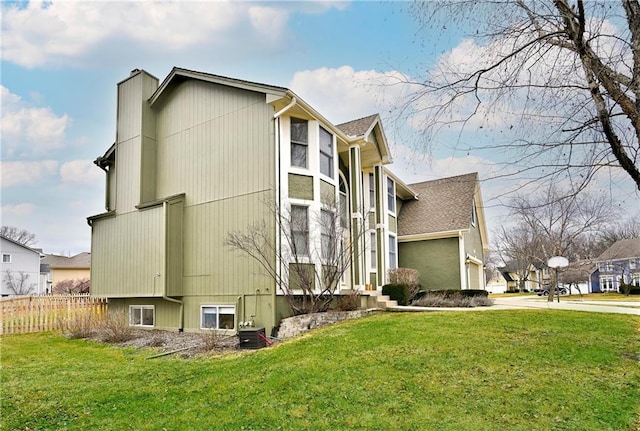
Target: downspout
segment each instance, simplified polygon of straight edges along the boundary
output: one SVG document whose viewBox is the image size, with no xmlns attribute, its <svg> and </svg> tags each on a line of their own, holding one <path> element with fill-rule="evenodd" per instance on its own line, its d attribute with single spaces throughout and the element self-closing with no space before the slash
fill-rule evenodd
<svg viewBox="0 0 640 431">
<path fill-rule="evenodd" d="M 180 306 L 179 315 L 179 323 L 178 332 L 184 332 L 184 305 L 183 301 L 167 296 L 167 282 L 163 282 L 162 294 L 162 298 L 167 301 L 179 304 Z M 166 221 L 168 216 L 168 202 L 164 201 L 163 205 L 165 221 L 165 248 L 164 269 L 165 275 L 167 272 L 167 252 L 166 248 L 167 246 L 168 224 Z M 179 275 L 182 277 L 182 274 Z M 159 272 L 157 275 L 159 276 Z"/>
<path fill-rule="evenodd" d="M 278 210 L 278 214 L 281 214 L 282 209 L 281 204 L 281 190 L 280 185 L 282 180 L 281 175 L 281 166 L 280 147 L 281 143 L 280 134 L 280 117 L 286 112 L 297 104 L 297 98 L 293 96 L 290 103 L 273 115 L 274 123 L 275 169 L 275 192 L 276 206 Z M 276 277 L 272 294 L 272 316 L 273 328 L 277 325 L 278 318 L 277 307 L 277 298 L 278 282 L 282 273 L 282 261 L 276 256 L 274 257 L 279 260 L 276 264 Z M 281 237 L 280 224 L 276 222 L 275 233 L 276 252 L 280 251 L 281 243 Z M 246 309 L 242 310 L 246 313 Z"/>
</svg>

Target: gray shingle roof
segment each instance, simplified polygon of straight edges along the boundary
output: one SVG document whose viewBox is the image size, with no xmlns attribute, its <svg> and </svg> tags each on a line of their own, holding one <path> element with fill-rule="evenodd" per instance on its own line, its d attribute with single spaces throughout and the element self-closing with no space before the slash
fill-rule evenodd
<svg viewBox="0 0 640 431">
<path fill-rule="evenodd" d="M 463 175 L 408 185 L 418 194 L 418 200 L 404 202 L 398 220 L 398 232 L 399 236 L 443 232 L 470 228 L 473 202 L 478 176 L 477 172 Z"/>
<path fill-rule="evenodd" d="M 50 254 L 45 255 L 45 257 L 41 259 L 41 264 L 47 264 L 51 268 L 90 268 L 91 253 L 84 252 L 71 257 L 69 257 Z"/>
<path fill-rule="evenodd" d="M 595 261 L 606 261 L 618 259 L 622 259 L 636 257 L 640 257 L 640 238 L 633 239 L 626 239 L 620 240 L 613 244 L 598 257 Z"/>
<path fill-rule="evenodd" d="M 369 129 L 373 123 L 378 117 L 378 114 L 374 114 L 369 116 L 347 122 L 340 124 L 336 126 L 338 128 L 348 136 L 361 136 L 365 134 Z"/>
</svg>

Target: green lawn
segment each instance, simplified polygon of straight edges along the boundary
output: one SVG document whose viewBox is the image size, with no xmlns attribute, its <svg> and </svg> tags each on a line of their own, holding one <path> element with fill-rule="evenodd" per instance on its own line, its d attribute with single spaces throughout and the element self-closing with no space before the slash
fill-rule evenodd
<svg viewBox="0 0 640 431">
<path fill-rule="evenodd" d="M 80 340 L 68 340 L 52 334 L 9 336 L 2 338 L 2 430 L 307 430 L 637 430 L 640 425 L 640 318 L 632 316 L 538 310 L 443 313 L 387 313 L 328 327 L 269 349 L 193 360 L 168 357 L 145 359 L 151 352 L 117 348 Z"/>
</svg>

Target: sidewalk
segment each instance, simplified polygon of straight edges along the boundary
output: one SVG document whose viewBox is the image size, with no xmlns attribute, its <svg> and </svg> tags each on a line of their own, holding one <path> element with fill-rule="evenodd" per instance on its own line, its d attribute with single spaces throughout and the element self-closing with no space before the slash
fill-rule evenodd
<svg viewBox="0 0 640 431">
<path fill-rule="evenodd" d="M 583 301 L 569 297 L 561 297 L 559 303 L 555 297 L 553 302 L 548 302 L 546 298 L 532 297 L 518 297 L 498 298 L 494 299 L 494 304 L 503 307 L 517 309 L 528 308 L 568 310 L 606 313 L 623 314 L 640 315 L 640 302 L 616 301 Z"/>
</svg>

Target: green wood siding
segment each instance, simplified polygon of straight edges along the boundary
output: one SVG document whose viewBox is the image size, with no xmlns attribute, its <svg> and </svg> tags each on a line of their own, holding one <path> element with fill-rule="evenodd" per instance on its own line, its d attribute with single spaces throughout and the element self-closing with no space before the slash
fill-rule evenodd
<svg viewBox="0 0 640 431">
<path fill-rule="evenodd" d="M 460 289 L 459 242 L 457 238 L 450 238 L 424 241 L 402 242 L 398 244 L 398 251 L 399 267 L 409 268 L 413 268 L 417 270 L 419 274 L 419 281 L 423 289 L 428 290 L 455 289 Z"/>
<path fill-rule="evenodd" d="M 93 223 L 92 237 L 91 294 L 98 296 L 123 297 L 140 296 L 161 296 L 165 276 L 164 272 L 165 252 L 165 219 L 162 205 L 148 209 L 98 220 Z"/>
<path fill-rule="evenodd" d="M 273 108 L 265 103 L 265 95 L 209 83 L 191 80 L 178 85 L 164 103 L 158 107 L 157 122 L 157 154 L 158 174 L 157 195 L 164 196 L 186 193 L 186 205 L 189 206 L 262 191 L 273 187 L 275 179 L 275 161 Z"/>
<path fill-rule="evenodd" d="M 240 196 L 185 208 L 184 295 L 222 295 L 249 294 L 259 288 L 263 291 L 274 288 L 274 281 L 264 276 L 260 266 L 252 259 L 239 252 L 232 251 L 223 245 L 228 232 L 246 230 L 248 226 L 264 220 L 272 242 L 275 231 L 274 222 L 264 203 L 273 197 L 269 192 L 263 192 L 250 195 Z"/>
<path fill-rule="evenodd" d="M 393 233 L 397 233 L 397 221 L 396 217 L 390 215 L 388 218 L 389 222 L 389 231 Z"/>
<path fill-rule="evenodd" d="M 480 231 L 477 226 L 471 226 L 469 233 L 465 234 L 464 240 L 465 242 L 465 252 L 478 259 L 483 260 L 484 256 L 482 244 L 481 239 Z"/>
<path fill-rule="evenodd" d="M 297 199 L 313 200 L 314 195 L 313 184 L 313 177 L 309 176 L 294 174 L 288 174 L 288 179 L 289 197 Z"/>
</svg>

